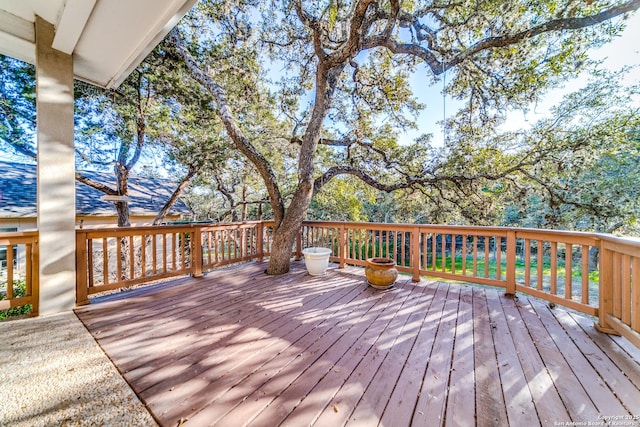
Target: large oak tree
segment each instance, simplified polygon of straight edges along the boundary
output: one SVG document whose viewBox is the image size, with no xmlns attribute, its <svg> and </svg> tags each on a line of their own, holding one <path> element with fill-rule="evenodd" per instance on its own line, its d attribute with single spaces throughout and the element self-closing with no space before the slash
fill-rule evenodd
<svg viewBox="0 0 640 427">
<path fill-rule="evenodd" d="M 412 114 L 420 109 L 407 85 L 412 73 L 430 84 L 447 72 L 447 93 L 465 101 L 464 109 L 475 132 L 486 132 L 498 123 L 504 108 L 525 106 L 563 78 L 579 69 L 586 59 L 585 50 L 592 45 L 605 42 L 620 29 L 612 20 L 639 8 L 640 1 L 556 1 L 421 1 L 331 0 L 307 2 L 294 0 L 270 2 L 261 9 L 249 2 L 229 4 L 222 2 L 201 2 L 199 7 L 210 31 L 185 25 L 171 33 L 167 42 L 178 53 L 193 78 L 209 91 L 215 100 L 215 108 L 236 148 L 252 162 L 265 183 L 275 221 L 274 243 L 267 273 L 278 274 L 288 272 L 292 245 L 314 195 L 335 176 L 352 175 L 378 189 L 387 191 L 475 179 L 463 170 L 453 173 L 444 171 L 438 158 L 429 156 L 428 138 L 409 147 L 398 146 L 395 134 L 412 125 Z M 285 197 L 268 155 L 268 145 L 256 140 L 256 124 L 243 111 L 246 99 L 229 90 L 242 78 L 260 90 L 259 48 L 268 53 L 262 65 L 280 69 L 283 76 L 278 85 L 266 87 L 278 101 L 287 127 L 281 134 L 297 146 L 296 185 L 291 197 Z M 533 156 L 525 156 L 499 170 L 483 174 L 482 178 L 497 179 L 540 160 Z M 321 146 L 333 148 L 333 163 L 316 167 Z M 229 68 L 228 58 L 237 55 L 246 59 Z"/>
</svg>

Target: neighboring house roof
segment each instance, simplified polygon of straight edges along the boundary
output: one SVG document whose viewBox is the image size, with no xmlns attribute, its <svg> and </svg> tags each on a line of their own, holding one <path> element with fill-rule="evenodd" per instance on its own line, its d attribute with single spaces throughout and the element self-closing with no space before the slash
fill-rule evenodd
<svg viewBox="0 0 640 427">
<path fill-rule="evenodd" d="M 0 218 L 36 217 L 36 165 L 0 161 Z M 128 182 L 130 216 L 156 216 L 177 186 L 169 180 L 135 176 L 130 174 Z M 115 216 L 116 212 L 113 202 L 101 200 L 103 193 L 82 183 L 76 181 L 76 216 Z M 85 171 L 79 171 L 85 176 L 115 189 L 115 175 L 104 172 Z M 191 210 L 179 198 L 170 211 L 169 215 L 191 214 Z"/>
</svg>

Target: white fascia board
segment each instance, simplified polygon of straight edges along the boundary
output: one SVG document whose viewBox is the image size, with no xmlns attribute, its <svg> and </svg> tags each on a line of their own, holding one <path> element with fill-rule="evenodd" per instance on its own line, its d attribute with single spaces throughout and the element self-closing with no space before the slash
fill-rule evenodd
<svg viewBox="0 0 640 427">
<path fill-rule="evenodd" d="M 134 52 L 124 63 L 122 67 L 117 71 L 106 86 L 108 88 L 114 88 L 119 86 L 148 55 L 164 38 L 177 24 L 182 17 L 190 10 L 197 0 L 185 0 L 177 10 L 168 10 L 157 22 L 161 24 L 155 26 L 155 31 L 150 31 L 147 37 L 139 43 Z"/>
<path fill-rule="evenodd" d="M 70 55 L 72 54 L 92 12 L 97 0 L 67 0 L 59 17 L 52 46 L 55 49 Z"/>
</svg>

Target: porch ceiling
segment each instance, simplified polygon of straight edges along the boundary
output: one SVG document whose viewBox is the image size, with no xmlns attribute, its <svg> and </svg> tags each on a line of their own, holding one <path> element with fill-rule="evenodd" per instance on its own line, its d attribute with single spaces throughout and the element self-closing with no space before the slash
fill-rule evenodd
<svg viewBox="0 0 640 427">
<path fill-rule="evenodd" d="M 181 17 L 189 10 L 196 0 L 81 0 L 0 0 L 0 53 L 31 63 L 35 63 L 35 35 L 34 24 L 36 14 L 55 26 L 56 31 L 53 47 L 67 54 L 74 54 L 74 73 L 76 78 L 103 87 L 114 87 L 120 84 L 128 75 L 176 24 Z"/>
</svg>

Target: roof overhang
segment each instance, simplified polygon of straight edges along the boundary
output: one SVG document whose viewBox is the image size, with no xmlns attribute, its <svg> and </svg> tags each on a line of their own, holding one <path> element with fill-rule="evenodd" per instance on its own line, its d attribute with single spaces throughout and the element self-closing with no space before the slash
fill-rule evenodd
<svg viewBox="0 0 640 427">
<path fill-rule="evenodd" d="M 55 26 L 53 48 L 73 56 L 75 78 L 109 89 L 118 86 L 192 7 L 197 0 L 0 0 L 0 53 L 31 63 L 35 63 L 35 15 L 39 16 Z"/>
</svg>

